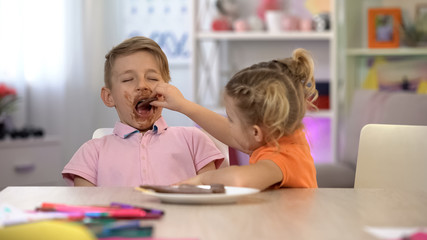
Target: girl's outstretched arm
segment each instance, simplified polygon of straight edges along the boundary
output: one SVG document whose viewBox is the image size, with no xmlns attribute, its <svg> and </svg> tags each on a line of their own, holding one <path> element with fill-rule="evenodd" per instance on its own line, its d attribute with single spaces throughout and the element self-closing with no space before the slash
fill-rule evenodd
<svg viewBox="0 0 427 240">
<path fill-rule="evenodd" d="M 283 177 L 282 171 L 280 169 L 272 160 L 262 160 L 254 164 L 241 166 L 234 166 L 223 168 L 213 171 L 209 171 L 198 175 L 194 177 L 178 183 L 179 184 L 207 185 L 214 184 L 223 184 L 227 186 L 247 187 L 256 188 L 262 190 L 266 189 L 271 186 L 282 181 Z"/>
<path fill-rule="evenodd" d="M 231 147 L 244 151 L 235 141 L 230 134 L 229 125 L 227 118 L 221 115 L 199 105 L 184 98 L 181 92 L 175 86 L 165 83 L 159 83 L 153 90 L 154 94 L 162 96 L 165 100 L 154 101 L 149 104 L 159 107 L 164 107 L 181 113 L 187 116 L 195 122 L 211 135 L 225 144 Z"/>
</svg>

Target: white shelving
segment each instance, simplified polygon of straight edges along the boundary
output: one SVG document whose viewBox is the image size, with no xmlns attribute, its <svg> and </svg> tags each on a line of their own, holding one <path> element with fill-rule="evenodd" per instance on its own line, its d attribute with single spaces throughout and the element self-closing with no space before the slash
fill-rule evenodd
<svg viewBox="0 0 427 240">
<path fill-rule="evenodd" d="M 326 79 L 329 83 L 329 109 L 321 110 L 317 112 L 307 112 L 307 118 L 326 118 L 330 120 L 330 140 L 330 146 L 328 159 L 321 159 L 317 162 L 334 162 L 336 157 L 336 142 L 337 110 L 336 93 L 337 89 L 336 66 L 336 47 L 335 6 L 335 0 L 330 0 L 332 14 L 331 19 L 332 30 L 323 32 L 304 32 L 294 31 L 275 33 L 264 31 L 250 32 L 240 32 L 226 31 L 214 32 L 210 30 L 210 21 L 215 14 L 214 1 L 204 1 L 192 0 L 192 62 L 191 66 L 194 90 L 194 98 L 196 102 L 221 114 L 225 113 L 222 103 L 223 88 L 234 73 L 243 68 L 261 61 L 267 61 L 273 59 L 289 57 L 295 48 L 302 47 L 311 51 L 315 59 L 316 67 L 320 67 L 315 74 L 316 79 Z"/>
<path fill-rule="evenodd" d="M 330 119 L 334 118 L 334 115 L 332 111 L 326 110 L 319 110 L 317 111 L 308 111 L 306 114 L 306 116 L 316 118 L 332 118 Z"/>
<path fill-rule="evenodd" d="M 360 48 L 353 48 L 347 49 L 347 56 L 358 57 L 382 56 L 423 56 L 427 55 L 427 48 L 412 48 L 403 47 L 399 48 L 388 48 L 382 49 Z"/>
<path fill-rule="evenodd" d="M 272 33 L 263 31 L 261 32 L 203 32 L 197 33 L 196 38 L 200 40 L 213 40 L 244 41 L 265 40 L 263 41 L 276 40 L 311 40 L 315 41 L 320 40 L 329 40 L 334 37 L 332 32 L 292 32 Z"/>
</svg>

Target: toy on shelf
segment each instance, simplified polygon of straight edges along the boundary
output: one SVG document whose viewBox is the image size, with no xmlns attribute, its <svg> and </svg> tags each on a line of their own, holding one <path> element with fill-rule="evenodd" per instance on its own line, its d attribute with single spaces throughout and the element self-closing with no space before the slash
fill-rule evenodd
<svg viewBox="0 0 427 240">
<path fill-rule="evenodd" d="M 236 19 L 238 16 L 238 6 L 236 1 L 234 0 L 217 0 L 216 5 L 217 8 L 221 15 L 231 17 L 229 18 Z"/>
<path fill-rule="evenodd" d="M 313 17 L 314 27 L 315 30 L 319 32 L 322 32 L 330 29 L 330 18 L 329 13 L 320 13 L 322 14 L 318 14 Z"/>
<path fill-rule="evenodd" d="M 246 21 L 242 19 L 239 19 L 233 22 L 233 28 L 236 32 L 240 32 L 249 31 L 247 30 L 251 29 L 247 21 Z"/>
<path fill-rule="evenodd" d="M 212 30 L 217 31 L 227 31 L 232 30 L 232 26 L 230 20 L 225 17 L 221 16 L 223 17 L 218 17 L 213 20 L 212 25 Z"/>
<path fill-rule="evenodd" d="M 294 31 L 299 30 L 299 18 L 291 15 L 285 15 L 282 19 L 282 29 L 285 31 Z"/>
<path fill-rule="evenodd" d="M 302 31 L 311 31 L 313 28 L 312 19 L 310 18 L 301 18 L 299 21 L 299 30 Z"/>
<path fill-rule="evenodd" d="M 260 31 L 264 30 L 264 23 L 257 15 L 253 15 L 249 17 L 247 21 L 249 29 L 253 31 Z"/>
<path fill-rule="evenodd" d="M 212 30 L 217 31 L 228 31 L 233 29 L 233 21 L 237 20 L 238 14 L 238 8 L 236 0 L 217 0 L 216 2 L 216 6 L 218 11 L 220 15 L 217 17 L 213 19 L 212 26 Z"/>
</svg>

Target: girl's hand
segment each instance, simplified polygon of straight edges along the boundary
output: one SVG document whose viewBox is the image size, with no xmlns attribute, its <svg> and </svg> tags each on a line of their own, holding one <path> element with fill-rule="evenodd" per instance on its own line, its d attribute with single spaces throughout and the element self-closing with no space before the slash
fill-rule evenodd
<svg viewBox="0 0 427 240">
<path fill-rule="evenodd" d="M 157 107 L 162 107 L 166 108 L 183 113 L 183 112 L 189 101 L 185 99 L 181 92 L 174 86 L 170 84 L 166 83 L 159 83 L 153 90 L 153 94 L 155 94 L 158 98 L 159 99 L 150 103 L 150 104 Z"/>
<path fill-rule="evenodd" d="M 178 183 L 177 184 L 177 185 L 184 184 L 199 185 L 203 185 L 203 183 L 201 181 L 200 175 L 197 175 L 197 176 L 190 178 L 186 180 L 182 181 Z"/>
</svg>

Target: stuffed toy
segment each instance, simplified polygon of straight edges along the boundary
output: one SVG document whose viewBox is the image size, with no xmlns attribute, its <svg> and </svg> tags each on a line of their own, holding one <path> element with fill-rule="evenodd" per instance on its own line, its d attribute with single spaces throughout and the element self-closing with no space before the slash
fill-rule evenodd
<svg viewBox="0 0 427 240">
<path fill-rule="evenodd" d="M 217 17 L 213 19 L 212 25 L 212 29 L 215 31 L 223 31 L 232 30 L 233 25 L 233 21 L 238 18 L 238 8 L 236 0 L 217 0 L 216 2 L 216 6 L 220 15 Z"/>
</svg>

